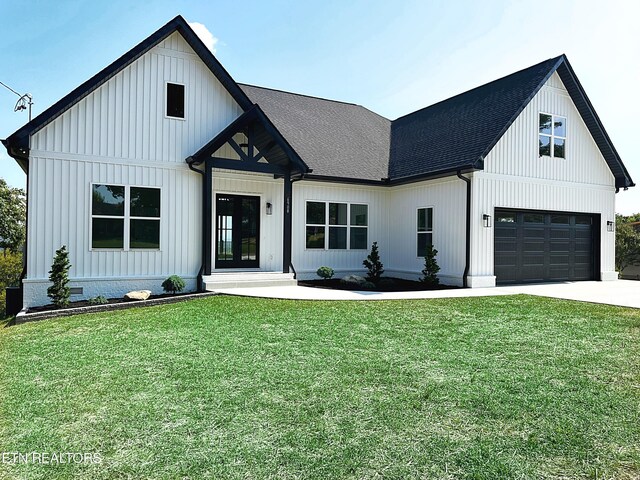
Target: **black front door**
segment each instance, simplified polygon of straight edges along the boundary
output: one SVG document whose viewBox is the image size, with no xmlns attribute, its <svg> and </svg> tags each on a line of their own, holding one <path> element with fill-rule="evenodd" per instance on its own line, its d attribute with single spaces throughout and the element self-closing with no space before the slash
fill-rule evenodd
<svg viewBox="0 0 640 480">
<path fill-rule="evenodd" d="M 216 197 L 216 233 L 215 268 L 257 268 L 259 264 L 259 227 L 260 201 L 259 197 L 219 194 Z"/>
</svg>

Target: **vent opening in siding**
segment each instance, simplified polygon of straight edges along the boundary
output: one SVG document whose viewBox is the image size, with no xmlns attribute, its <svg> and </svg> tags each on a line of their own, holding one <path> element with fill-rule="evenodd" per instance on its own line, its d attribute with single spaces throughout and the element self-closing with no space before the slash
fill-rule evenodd
<svg viewBox="0 0 640 480">
<path fill-rule="evenodd" d="M 83 293 L 83 287 L 71 287 L 70 290 L 70 294 L 73 295 L 82 295 Z"/>
</svg>

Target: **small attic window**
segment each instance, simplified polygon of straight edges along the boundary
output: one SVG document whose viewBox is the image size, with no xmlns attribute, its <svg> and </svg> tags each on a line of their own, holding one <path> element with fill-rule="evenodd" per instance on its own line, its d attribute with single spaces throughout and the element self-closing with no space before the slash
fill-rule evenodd
<svg viewBox="0 0 640 480">
<path fill-rule="evenodd" d="M 180 84 L 171 83 L 167 83 L 166 92 L 166 116 L 168 117 L 184 119 L 185 91 L 185 86 Z"/>
<path fill-rule="evenodd" d="M 539 113 L 539 157 L 545 156 L 555 158 L 565 158 L 566 128 L 566 118 L 561 116 L 543 113 Z"/>
</svg>

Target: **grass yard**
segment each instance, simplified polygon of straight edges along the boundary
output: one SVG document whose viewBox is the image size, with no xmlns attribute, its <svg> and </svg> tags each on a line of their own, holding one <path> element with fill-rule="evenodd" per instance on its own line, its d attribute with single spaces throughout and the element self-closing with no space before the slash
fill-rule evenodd
<svg viewBox="0 0 640 480">
<path fill-rule="evenodd" d="M 94 452 L 102 456 L 102 464 L 16 465 L 0 463 L 0 478 L 54 479 L 59 478 L 194 478 L 435 478 L 503 479 L 508 478 L 640 478 L 640 310 L 522 296 L 383 302 L 305 302 L 226 297 L 221 296 L 162 306 L 47 321 L 0 329 L 0 452 Z"/>
</svg>

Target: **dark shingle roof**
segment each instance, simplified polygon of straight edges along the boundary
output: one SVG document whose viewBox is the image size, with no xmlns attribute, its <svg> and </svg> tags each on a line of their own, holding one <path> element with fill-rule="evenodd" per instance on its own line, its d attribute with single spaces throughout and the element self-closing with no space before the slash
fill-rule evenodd
<svg viewBox="0 0 640 480">
<path fill-rule="evenodd" d="M 392 122 L 361 106 L 248 85 L 238 85 L 196 35 L 183 18 L 179 15 L 110 65 L 39 115 L 2 142 L 10 155 L 16 159 L 27 172 L 30 136 L 134 61 L 173 32 L 178 30 L 246 113 L 256 103 L 303 162 L 313 170 L 313 177 L 377 183 L 386 178 L 392 183 L 405 182 L 458 170 L 483 168 L 483 159 L 549 77 L 557 71 L 592 136 L 616 179 L 616 187 L 628 187 L 634 184 L 568 61 L 564 55 L 551 59 L 400 118 Z"/>
<path fill-rule="evenodd" d="M 239 85 L 251 100 L 259 105 L 278 130 L 287 140 L 308 166 L 313 169 L 313 175 L 379 181 L 387 176 L 388 172 L 390 121 L 358 105 L 334 101 L 260 87 L 241 84 Z"/>
<path fill-rule="evenodd" d="M 562 57 L 556 57 L 435 104 L 400 118 L 392 122 L 389 176 L 394 179 L 423 175 L 440 171 L 470 168 L 482 168 L 482 160 L 551 74 Z"/>
<path fill-rule="evenodd" d="M 358 105 L 340 102 L 248 85 L 240 85 L 251 101 L 259 105 L 276 127 L 313 171 L 313 177 L 329 177 L 333 179 L 379 181 L 387 178 L 390 183 L 400 183 L 449 173 L 483 168 L 484 159 L 517 117 L 554 72 L 559 74 L 616 179 L 616 187 L 634 186 L 630 177 L 565 56 L 561 55 L 473 89 L 392 121 L 386 119 Z"/>
</svg>

